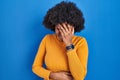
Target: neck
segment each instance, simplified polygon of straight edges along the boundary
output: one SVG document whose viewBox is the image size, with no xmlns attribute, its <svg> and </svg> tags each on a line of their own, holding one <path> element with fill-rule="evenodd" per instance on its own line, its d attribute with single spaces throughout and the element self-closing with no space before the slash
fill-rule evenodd
<svg viewBox="0 0 120 80">
<path fill-rule="evenodd" d="M 61 38 L 57 35 L 56 34 L 57 39 L 62 42 L 63 42 L 62 38 Z"/>
</svg>

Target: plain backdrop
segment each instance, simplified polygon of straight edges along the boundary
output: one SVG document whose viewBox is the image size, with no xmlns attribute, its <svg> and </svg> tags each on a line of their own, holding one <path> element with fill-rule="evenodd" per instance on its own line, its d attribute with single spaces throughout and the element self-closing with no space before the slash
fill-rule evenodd
<svg viewBox="0 0 120 80">
<path fill-rule="evenodd" d="M 43 37 L 47 34 L 52 34 L 53 32 L 45 28 L 42 24 L 43 19 L 48 9 L 55 5 L 56 4 L 62 1 L 63 0 L 0 0 L 0 80 L 42 80 L 41 78 L 35 75 L 32 71 L 32 65 L 39 45 Z M 88 43 L 89 49 L 88 68 L 88 72 L 85 80 L 120 80 L 120 57 L 119 59 L 120 53 L 120 35 L 119 37 L 120 29 L 120 7 L 119 5 L 120 1 L 118 0 L 67 0 L 70 1 L 75 2 L 77 6 L 81 9 L 84 15 L 85 19 L 85 28 L 82 32 L 78 33 L 76 33 L 76 35 L 85 37 Z"/>
</svg>

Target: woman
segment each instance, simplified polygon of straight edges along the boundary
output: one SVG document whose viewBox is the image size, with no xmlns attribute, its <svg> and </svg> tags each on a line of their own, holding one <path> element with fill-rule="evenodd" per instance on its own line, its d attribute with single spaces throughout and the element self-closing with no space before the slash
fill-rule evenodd
<svg viewBox="0 0 120 80">
<path fill-rule="evenodd" d="M 74 34 L 75 32 L 79 32 L 84 29 L 84 20 L 82 12 L 78 9 L 74 3 L 70 2 L 64 2 L 64 1 L 60 3 L 49 9 L 44 19 L 43 23 L 45 26 L 47 28 L 55 32 L 55 34 L 49 34 L 44 37 L 40 45 L 36 56 L 32 67 L 33 72 L 37 75 L 45 80 L 84 80 L 85 77 L 87 72 L 87 68 L 88 52 L 88 47 L 87 42 L 85 38 L 80 36 L 75 36 Z M 43 67 L 43 63 L 45 63 L 46 67 L 46 68 Z"/>
</svg>

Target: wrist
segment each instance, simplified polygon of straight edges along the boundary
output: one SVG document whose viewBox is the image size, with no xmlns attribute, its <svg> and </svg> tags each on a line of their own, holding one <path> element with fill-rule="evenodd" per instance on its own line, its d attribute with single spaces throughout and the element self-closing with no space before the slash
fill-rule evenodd
<svg viewBox="0 0 120 80">
<path fill-rule="evenodd" d="M 73 43 L 71 42 L 65 44 L 67 45 L 65 46 L 69 46 Z"/>
<path fill-rule="evenodd" d="M 74 49 L 74 45 L 72 44 L 68 45 L 70 46 L 66 46 L 66 50 L 68 51 Z"/>
</svg>

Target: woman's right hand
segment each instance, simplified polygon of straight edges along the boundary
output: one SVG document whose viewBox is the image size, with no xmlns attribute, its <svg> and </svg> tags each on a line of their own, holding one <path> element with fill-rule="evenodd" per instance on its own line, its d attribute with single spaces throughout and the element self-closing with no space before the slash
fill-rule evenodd
<svg viewBox="0 0 120 80">
<path fill-rule="evenodd" d="M 70 72 L 62 71 L 58 71 L 60 72 L 51 72 L 50 75 L 50 79 L 57 80 L 73 80 L 73 78 Z"/>
</svg>

